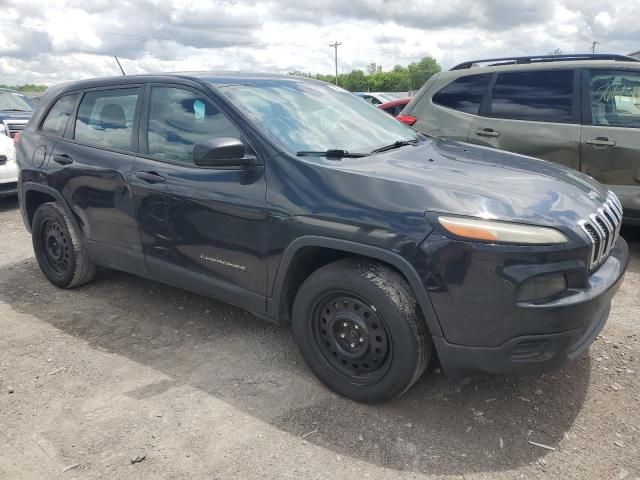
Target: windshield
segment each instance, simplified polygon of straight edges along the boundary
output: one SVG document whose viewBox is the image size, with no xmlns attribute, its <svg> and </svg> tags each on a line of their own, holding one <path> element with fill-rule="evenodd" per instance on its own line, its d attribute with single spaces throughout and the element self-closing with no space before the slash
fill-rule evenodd
<svg viewBox="0 0 640 480">
<path fill-rule="evenodd" d="M 237 105 L 262 126 L 264 130 L 281 143 L 291 152 L 339 149 L 351 152 L 369 152 L 374 149 L 399 141 L 413 141 L 421 138 L 418 133 L 377 108 L 348 92 L 332 85 L 318 82 L 289 80 L 253 81 L 249 84 L 215 85 Z"/>
<path fill-rule="evenodd" d="M 9 111 L 23 111 L 30 112 L 34 110 L 34 108 L 30 101 L 23 95 L 17 92 L 4 91 L 0 91 L 0 110 Z"/>
</svg>

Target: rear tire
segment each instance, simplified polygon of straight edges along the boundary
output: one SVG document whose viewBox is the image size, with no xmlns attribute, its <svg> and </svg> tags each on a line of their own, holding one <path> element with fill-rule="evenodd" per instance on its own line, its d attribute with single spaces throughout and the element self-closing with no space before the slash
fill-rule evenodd
<svg viewBox="0 0 640 480">
<path fill-rule="evenodd" d="M 35 212 L 32 223 L 32 241 L 35 255 L 39 265 L 46 278 L 55 285 L 62 288 L 72 288 L 89 282 L 95 274 L 95 266 L 82 242 L 80 235 L 64 210 L 56 201 L 40 205 Z"/>
<path fill-rule="evenodd" d="M 401 395 L 415 383 L 426 369 L 433 350 L 431 340 L 414 295 L 405 279 L 397 272 L 384 264 L 364 259 L 352 258 L 332 263 L 312 273 L 301 286 L 295 298 L 293 309 L 293 333 L 308 366 L 320 380 L 337 393 L 357 401 L 369 403 L 385 401 Z"/>
</svg>

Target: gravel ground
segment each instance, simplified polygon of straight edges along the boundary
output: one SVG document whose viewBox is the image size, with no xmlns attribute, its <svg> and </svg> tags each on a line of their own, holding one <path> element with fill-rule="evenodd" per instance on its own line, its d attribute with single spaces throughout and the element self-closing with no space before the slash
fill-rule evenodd
<svg viewBox="0 0 640 480">
<path fill-rule="evenodd" d="M 0 478 L 244 478 L 342 478 L 347 474 L 365 478 L 437 478 L 502 479 L 527 478 L 634 479 L 640 477 L 640 244 L 640 229 L 622 232 L 631 243 L 633 259 L 605 329 L 588 354 L 569 367 L 553 374 L 526 378 L 484 378 L 462 385 L 437 374 L 425 375 L 412 390 L 398 400 L 379 406 L 361 405 L 336 396 L 319 384 L 303 363 L 287 328 L 268 324 L 239 309 L 151 281 L 104 269 L 91 284 L 71 291 L 59 290 L 47 282 L 37 267 L 15 200 L 0 200 L 0 230 L 4 242 L 0 257 Z"/>
</svg>

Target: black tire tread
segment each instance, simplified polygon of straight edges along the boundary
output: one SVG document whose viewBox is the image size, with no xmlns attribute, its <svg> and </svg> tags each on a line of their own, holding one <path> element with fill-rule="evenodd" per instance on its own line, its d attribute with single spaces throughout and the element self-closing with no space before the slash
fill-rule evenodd
<svg viewBox="0 0 640 480">
<path fill-rule="evenodd" d="M 339 392 L 356 400 L 368 403 L 390 400 L 404 394 L 421 376 L 427 368 L 433 351 L 432 340 L 416 298 L 409 284 L 402 274 L 385 263 L 362 257 L 349 257 L 329 264 L 313 272 L 301 285 L 294 301 L 293 331 L 300 346 L 308 354 L 314 349 L 306 347 L 305 326 L 308 316 L 306 309 L 323 284 L 329 288 L 344 281 L 358 292 L 358 287 L 367 293 L 368 300 L 377 303 L 384 302 L 378 306 L 394 317 L 394 322 L 402 322 L 405 326 L 406 341 L 410 341 L 414 360 L 405 365 L 403 380 L 392 387 L 392 383 L 386 382 L 391 389 L 383 390 L 374 384 L 369 394 L 364 391 L 356 392 L 350 388 L 327 385 L 331 388 L 336 388 Z M 324 378 L 325 383 L 330 382 L 331 375 L 317 372 L 320 363 L 313 360 L 309 366 Z"/>
<path fill-rule="evenodd" d="M 418 361 L 410 383 L 393 398 L 397 398 L 408 391 L 423 374 L 428 365 L 432 349 L 430 336 L 416 298 L 409 284 L 401 274 L 392 268 L 380 262 L 364 260 L 359 260 L 356 264 L 362 276 L 384 292 L 386 292 L 388 297 L 403 314 L 405 320 L 416 336 L 418 349 Z M 351 268 L 354 264 L 352 260 L 347 263 Z"/>
<path fill-rule="evenodd" d="M 60 286 L 63 288 L 74 288 L 85 284 L 92 280 L 96 271 L 95 265 L 92 261 L 79 233 L 71 221 L 63 207 L 57 202 L 48 202 L 39 206 L 34 215 L 34 220 L 41 209 L 52 208 L 61 216 L 70 235 L 72 245 L 74 260 L 74 271 L 70 281 L 65 285 Z M 32 233 L 37 235 L 37 232 Z"/>
</svg>

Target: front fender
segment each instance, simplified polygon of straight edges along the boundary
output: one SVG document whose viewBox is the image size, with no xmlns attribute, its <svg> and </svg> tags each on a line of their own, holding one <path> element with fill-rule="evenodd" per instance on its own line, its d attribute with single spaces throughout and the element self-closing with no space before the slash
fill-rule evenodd
<svg viewBox="0 0 640 480">
<path fill-rule="evenodd" d="M 435 311 L 418 275 L 412 265 L 403 257 L 393 252 L 372 246 L 335 238 L 307 235 L 298 238 L 291 242 L 284 252 L 282 256 L 276 272 L 272 293 L 272 297 L 268 299 L 267 308 L 267 314 L 274 318 L 279 318 L 279 307 L 281 303 L 285 283 L 293 260 L 300 249 L 307 247 L 314 247 L 327 248 L 352 254 L 375 259 L 391 265 L 403 274 L 409 283 L 415 295 L 431 334 L 435 336 L 442 336 L 442 330 L 438 321 Z"/>
</svg>

